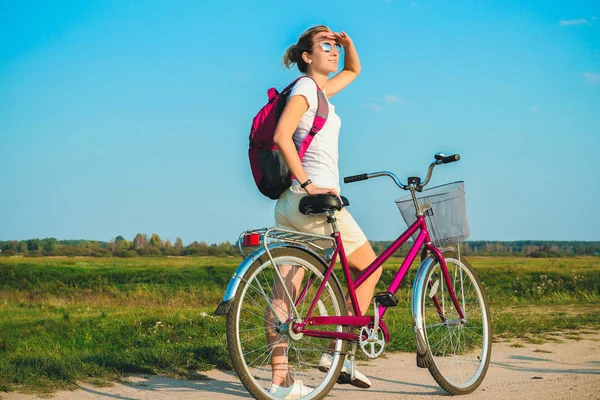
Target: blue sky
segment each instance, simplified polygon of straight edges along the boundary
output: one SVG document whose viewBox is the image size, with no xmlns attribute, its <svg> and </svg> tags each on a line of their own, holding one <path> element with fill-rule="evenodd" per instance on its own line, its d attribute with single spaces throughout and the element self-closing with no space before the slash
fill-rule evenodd
<svg viewBox="0 0 600 400">
<path fill-rule="evenodd" d="M 472 240 L 600 240 L 600 185 L 598 161 L 600 146 L 600 2 L 576 0 L 568 2 L 526 1 L 312 1 L 20 1 L 0 0 L 0 211 L 0 240 L 41 238 L 109 240 L 118 235 L 131 239 L 138 232 L 189 242 L 235 240 L 242 230 L 273 225 L 273 201 L 262 197 L 253 185 L 247 158 L 247 141 L 251 119 L 265 102 L 268 87 L 282 88 L 299 73 L 282 69 L 281 56 L 305 29 L 319 23 L 347 32 L 355 42 L 364 70 L 355 82 L 332 99 L 341 118 L 340 175 L 390 170 L 402 177 L 423 175 L 435 152 L 460 153 L 462 161 L 435 169 L 433 185 L 464 179 L 466 185 L 468 214 Z M 342 186 L 342 193 L 351 200 L 350 210 L 371 240 L 393 240 L 406 227 L 393 200 L 404 195 L 386 178 Z"/>
</svg>

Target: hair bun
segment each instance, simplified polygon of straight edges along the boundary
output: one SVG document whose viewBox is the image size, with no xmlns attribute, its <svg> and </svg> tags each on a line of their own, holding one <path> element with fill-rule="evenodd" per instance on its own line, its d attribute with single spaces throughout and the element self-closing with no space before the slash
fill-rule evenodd
<svg viewBox="0 0 600 400">
<path fill-rule="evenodd" d="M 283 64 L 287 67 L 285 68 L 289 68 L 295 64 L 297 64 L 300 59 L 301 55 L 300 53 L 299 55 L 299 48 L 296 44 L 292 44 L 294 45 L 289 46 L 286 51 L 283 57 Z"/>
<path fill-rule="evenodd" d="M 297 63 L 300 57 L 301 56 L 299 46 L 296 44 L 294 44 L 290 46 L 290 56 L 292 62 Z"/>
</svg>

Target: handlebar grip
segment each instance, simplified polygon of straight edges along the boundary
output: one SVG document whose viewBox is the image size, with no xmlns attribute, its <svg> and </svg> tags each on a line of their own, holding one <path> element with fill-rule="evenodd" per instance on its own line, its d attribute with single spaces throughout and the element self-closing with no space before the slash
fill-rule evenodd
<svg viewBox="0 0 600 400">
<path fill-rule="evenodd" d="M 452 155 L 444 157 L 441 160 L 443 164 L 445 164 L 453 162 L 460 160 L 460 155 L 458 154 L 454 154 L 456 155 Z"/>
<path fill-rule="evenodd" d="M 362 174 L 345 177 L 344 178 L 344 183 L 351 183 L 368 179 L 368 177 L 366 173 Z"/>
</svg>

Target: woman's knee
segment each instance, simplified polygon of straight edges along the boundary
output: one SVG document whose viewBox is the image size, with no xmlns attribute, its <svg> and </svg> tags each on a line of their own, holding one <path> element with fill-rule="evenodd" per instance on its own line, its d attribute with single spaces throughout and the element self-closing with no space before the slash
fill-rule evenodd
<svg viewBox="0 0 600 400">
<path fill-rule="evenodd" d="M 354 276 L 357 277 L 361 276 L 364 271 L 371 265 L 376 258 L 376 255 L 373 250 L 369 242 L 367 241 L 357 249 L 348 256 L 348 262 L 351 270 Z M 375 270 L 368 279 L 371 280 L 375 279 L 378 280 L 382 272 L 380 267 L 379 269 Z"/>
<path fill-rule="evenodd" d="M 358 271 L 362 271 L 368 267 L 376 259 L 376 255 L 373 250 L 369 242 L 367 240 L 365 243 L 351 253 L 348 257 L 348 262 L 351 269 Z"/>
</svg>

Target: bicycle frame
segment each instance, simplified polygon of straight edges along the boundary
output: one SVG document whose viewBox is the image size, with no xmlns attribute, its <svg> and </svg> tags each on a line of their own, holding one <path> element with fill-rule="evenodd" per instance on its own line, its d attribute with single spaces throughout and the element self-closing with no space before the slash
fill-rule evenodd
<svg viewBox="0 0 600 400">
<path fill-rule="evenodd" d="M 444 257 L 439 249 L 432 245 L 424 217 L 420 214 L 415 222 L 380 255 L 374 260 L 356 280 L 352 279 L 342 241 L 341 235 L 338 231 L 333 234 L 336 242 L 336 247 L 320 287 L 304 319 L 300 322 L 293 323 L 290 328 L 299 333 L 309 336 L 324 338 L 351 340 L 355 341 L 359 338 L 356 333 L 318 331 L 306 329 L 306 326 L 339 325 L 358 327 L 373 323 L 376 318 L 372 316 L 366 316 L 362 315 L 356 296 L 356 289 L 362 284 L 379 268 L 416 232 L 420 231 L 416 239 L 387 290 L 395 295 L 423 244 L 425 244 L 425 249 L 431 252 L 439 261 L 444 279 L 453 303 L 461 319 L 465 318 L 455 293 Z M 355 316 L 312 316 L 313 312 L 329 278 L 333 271 L 338 255 L 342 266 L 351 302 Z M 380 305 L 378 309 L 378 321 L 388 343 L 390 338 L 386 327 L 382 320 L 388 308 Z M 437 296 L 433 295 L 434 301 L 437 306 L 441 320 L 444 321 L 443 313 L 437 302 Z M 302 301 L 306 293 L 305 287 L 296 302 L 296 306 Z"/>
</svg>

